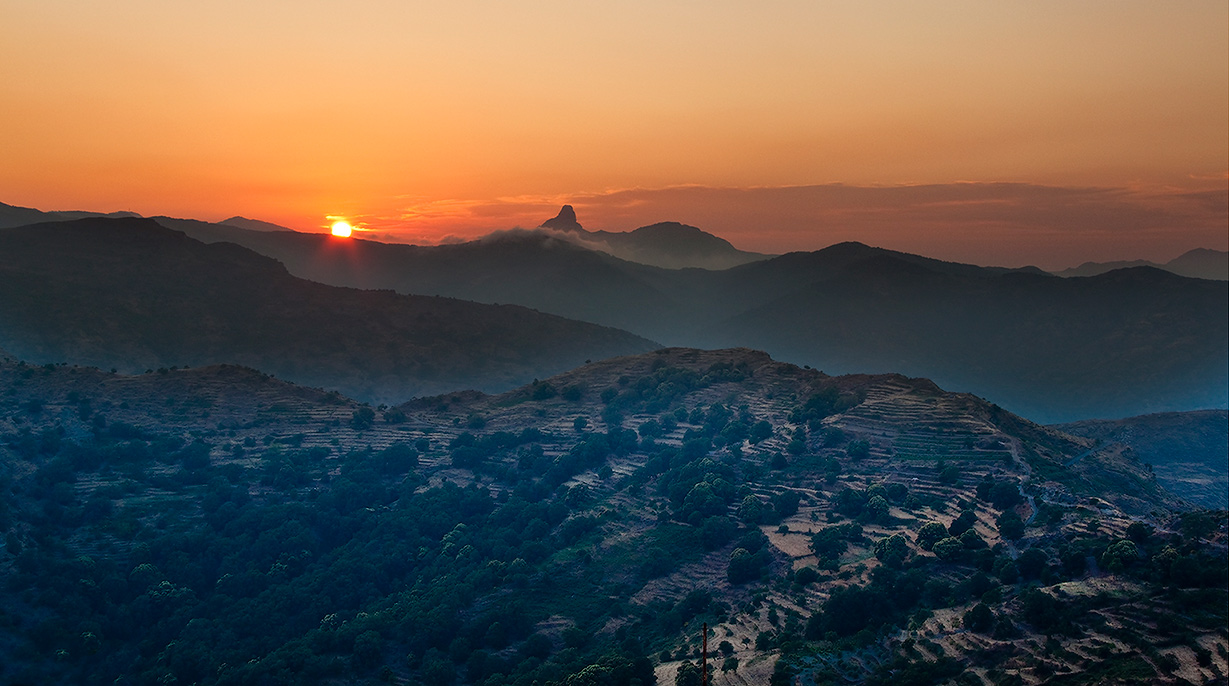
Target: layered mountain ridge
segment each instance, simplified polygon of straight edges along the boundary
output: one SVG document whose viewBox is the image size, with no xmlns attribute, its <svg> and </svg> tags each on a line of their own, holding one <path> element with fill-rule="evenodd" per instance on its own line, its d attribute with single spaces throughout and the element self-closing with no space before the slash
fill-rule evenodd
<svg viewBox="0 0 1229 686">
<path fill-rule="evenodd" d="M 1056 272 L 1058 276 L 1070 277 L 1077 276 L 1093 276 L 1117 269 L 1146 266 L 1161 269 L 1187 277 L 1222 281 L 1229 280 L 1229 252 L 1202 248 L 1198 248 L 1189 251 L 1165 263 L 1157 263 L 1146 260 L 1107 262 L 1087 262 L 1076 267 Z"/>
<path fill-rule="evenodd" d="M 942 384 L 988 397 L 1017 412 L 1048 422 L 1227 406 L 1229 390 L 1229 283 L 1181 278 L 1155 268 L 1137 267 L 1088 277 L 1058 278 L 1033 268 L 1008 269 L 959 264 L 853 243 L 759 260 L 723 270 L 665 269 L 614 257 L 574 238 L 587 233 L 573 211 L 563 210 L 539 231 L 513 231 L 455 245 L 413 246 L 167 218 L 155 220 L 207 243 L 233 242 L 281 261 L 293 275 L 332 285 L 523 306 L 569 318 L 622 329 L 662 344 L 703 347 L 747 346 L 765 350 L 779 358 L 836 373 L 894 371 L 933 378 Z M 677 225 L 657 225 L 657 235 L 667 236 Z"/>
<path fill-rule="evenodd" d="M 0 346 L 21 357 L 40 362 L 69 362 L 137 372 L 146 369 L 221 363 L 245 364 L 306 385 L 329 387 L 373 401 L 399 402 L 413 396 L 471 387 L 497 391 L 566 369 L 584 361 L 652 349 L 657 344 L 621 331 L 511 306 L 484 305 L 460 300 L 335 287 L 292 277 L 279 262 L 229 242 L 205 244 L 146 219 L 89 219 L 0 230 Z"/>
</svg>

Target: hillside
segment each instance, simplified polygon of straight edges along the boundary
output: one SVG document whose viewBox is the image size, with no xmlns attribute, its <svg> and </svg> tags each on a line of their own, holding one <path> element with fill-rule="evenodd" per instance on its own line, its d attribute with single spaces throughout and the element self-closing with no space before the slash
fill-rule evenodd
<svg viewBox="0 0 1229 686">
<path fill-rule="evenodd" d="M 0 642 L 9 656 L 0 683 L 151 681 L 212 684 L 300 682 L 515 685 L 670 684 L 696 670 L 701 623 L 708 623 L 714 685 L 814 682 L 978 684 L 1097 683 L 1124 677 L 1156 683 L 1197 683 L 1226 674 L 1224 514 L 1184 511 L 1130 455 L 1023 420 L 973 396 L 947 393 L 928 381 L 894 375 L 830 377 L 746 350 L 666 350 L 598 362 L 498 395 L 461 392 L 378 409 L 230 365 L 127 376 L 85 368 L 0 361 L 0 484 L 11 496 L 1 506 Z"/>
<path fill-rule="evenodd" d="M 1104 444 L 1120 443 L 1129 447 L 1140 461 L 1150 466 L 1160 484 L 1173 493 L 1203 507 L 1222 509 L 1229 507 L 1229 414 L 1222 409 L 1179 413 L 1162 413 L 1116 420 L 1089 420 L 1055 426 L 1059 431 L 1096 440 Z"/>
<path fill-rule="evenodd" d="M 1045 421 L 1101 416 L 1116 417 L 1144 411 L 1224 407 L 1229 387 L 1229 290 L 1224 283 L 1185 279 L 1149 267 L 1123 270 L 1096 277 L 1065 279 L 1025 272 L 993 273 L 975 268 L 950 269 L 861 247 L 865 255 L 845 264 L 825 265 L 809 283 L 740 312 L 738 305 L 753 298 L 759 283 L 774 284 L 773 262 L 749 266 L 742 275 L 729 278 L 743 283 L 743 300 L 729 290 L 730 318 L 710 326 L 710 340 L 717 345 L 737 344 L 766 349 L 786 359 L 807 361 L 830 372 L 890 370 L 933 378 L 944 386 L 974 392 L 1025 415 Z M 823 251 L 797 258 L 827 263 Z"/>
<path fill-rule="evenodd" d="M 655 344 L 627 333 L 512 306 L 491 306 L 449 299 L 332 287 L 292 277 L 275 261 L 230 243 L 203 244 L 146 219 L 90 219 L 0 230 L 0 347 L 37 362 L 70 362 L 134 372 L 159 368 L 224 363 L 244 364 L 307 385 L 327 387 L 373 401 L 401 401 L 414 396 L 468 387 L 500 391 L 590 360 L 652 349 Z"/>
</svg>

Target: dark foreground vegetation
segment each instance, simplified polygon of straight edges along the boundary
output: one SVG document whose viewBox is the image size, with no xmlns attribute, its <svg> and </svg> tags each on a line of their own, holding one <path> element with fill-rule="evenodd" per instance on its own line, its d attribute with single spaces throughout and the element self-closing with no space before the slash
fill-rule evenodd
<svg viewBox="0 0 1229 686">
<path fill-rule="evenodd" d="M 0 684 L 72 683 L 187 684 L 369 683 L 597 686 L 699 683 L 700 625 L 707 622 L 713 682 L 886 684 L 1179 683 L 1224 679 L 1226 637 L 1226 513 L 1182 508 L 1149 480 L 1145 469 L 1084 453 L 1091 444 L 1037 427 L 976 399 L 902 377 L 826 377 L 741 350 L 712 353 L 671 350 L 587 367 L 501 396 L 453 395 L 396 407 L 371 407 L 249 375 L 226 383 L 262 400 L 245 409 L 214 394 L 218 371 L 169 371 L 131 378 L 60 366 L 2 365 L 0 428 L 0 652 Z M 1138 490 L 1131 498 L 1092 492 L 1091 465 Z"/>
</svg>

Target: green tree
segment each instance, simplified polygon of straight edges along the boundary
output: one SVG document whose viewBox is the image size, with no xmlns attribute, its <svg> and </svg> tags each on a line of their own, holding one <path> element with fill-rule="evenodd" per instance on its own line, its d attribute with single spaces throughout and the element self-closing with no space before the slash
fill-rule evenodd
<svg viewBox="0 0 1229 686">
<path fill-rule="evenodd" d="M 769 422 L 761 420 L 753 425 L 750 430 L 749 440 L 753 444 L 757 444 L 770 437 L 773 432 L 772 426 Z"/>
<path fill-rule="evenodd" d="M 702 674 L 699 668 L 695 664 L 685 661 L 680 664 L 675 680 L 675 686 L 702 686 L 703 682 Z"/>
<path fill-rule="evenodd" d="M 921 549 L 928 551 L 932 550 L 934 546 L 938 541 L 948 537 L 948 533 L 947 528 L 940 523 L 936 522 L 928 522 L 921 527 L 918 532 L 916 538 L 916 542 Z"/>
<path fill-rule="evenodd" d="M 1101 558 L 1101 564 L 1112 573 L 1119 573 L 1139 559 L 1138 549 L 1134 542 L 1127 540 L 1120 540 L 1107 547 Z"/>
<path fill-rule="evenodd" d="M 939 462 L 936 466 L 938 479 L 941 484 L 948 485 L 954 485 L 959 481 L 961 473 L 957 466 L 943 462 Z"/>
<path fill-rule="evenodd" d="M 951 536 L 957 537 L 969 530 L 973 528 L 977 521 L 977 517 L 975 511 L 971 510 L 965 510 L 948 526 L 948 531 Z"/>
<path fill-rule="evenodd" d="M 904 535 L 898 533 L 880 540 L 874 545 L 874 555 L 888 567 L 900 567 L 910 552 Z"/>
<path fill-rule="evenodd" d="M 869 442 L 863 439 L 857 439 L 850 442 L 846 448 L 846 453 L 849 458 L 855 460 L 859 460 L 867 458 L 870 453 L 870 446 Z"/>
<path fill-rule="evenodd" d="M 959 558 L 963 552 L 964 546 L 960 540 L 954 537 L 947 537 L 935 543 L 932 550 L 938 558 L 944 561 L 951 562 Z"/>
<path fill-rule="evenodd" d="M 762 551 L 753 554 L 746 549 L 741 547 L 733 550 L 727 569 L 727 577 L 731 584 L 738 585 L 759 578 L 766 563 Z"/>
<path fill-rule="evenodd" d="M 375 412 L 371 407 L 363 406 L 353 412 L 350 422 L 350 426 L 357 431 L 365 431 L 369 429 L 373 426 L 375 419 Z"/>
<path fill-rule="evenodd" d="M 978 603 L 963 615 L 963 624 L 966 629 L 979 633 L 987 633 L 994 627 L 995 617 L 990 608 L 983 603 Z"/>
<path fill-rule="evenodd" d="M 997 518 L 996 523 L 1000 536 L 1005 539 L 1010 540 L 1017 540 L 1024 536 L 1025 528 L 1024 523 L 1018 515 L 1012 510 L 1007 510 Z"/>
<path fill-rule="evenodd" d="M 988 547 L 986 543 L 976 531 L 975 529 L 968 529 L 958 537 L 962 545 L 967 549 L 974 550 Z"/>
<path fill-rule="evenodd" d="M 989 499 L 996 509 L 1003 510 L 1007 510 L 1020 503 L 1023 499 L 1019 492 L 1017 484 L 1010 482 L 996 482 L 991 487 L 989 493 Z"/>
<path fill-rule="evenodd" d="M 760 500 L 754 495 L 746 495 L 740 504 L 738 512 L 739 519 L 746 524 L 754 526 L 761 521 L 763 514 L 763 506 Z"/>
<path fill-rule="evenodd" d="M 1048 557 L 1045 552 L 1037 548 L 1030 548 L 1022 552 L 1016 561 L 1018 569 L 1023 577 L 1027 579 L 1034 579 L 1041 576 L 1048 562 Z"/>
<path fill-rule="evenodd" d="M 882 495 L 875 495 L 870 497 L 865 506 L 865 511 L 871 520 L 877 522 L 883 522 L 889 518 L 890 505 Z"/>
<path fill-rule="evenodd" d="M 370 630 L 358 635 L 354 641 L 353 654 L 356 665 L 363 670 L 373 669 L 381 660 L 383 648 L 383 640 L 378 631 Z"/>
</svg>

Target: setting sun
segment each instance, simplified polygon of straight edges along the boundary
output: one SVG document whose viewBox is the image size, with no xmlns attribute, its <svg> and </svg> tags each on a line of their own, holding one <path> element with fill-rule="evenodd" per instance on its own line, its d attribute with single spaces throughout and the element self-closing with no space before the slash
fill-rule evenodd
<svg viewBox="0 0 1229 686">
<path fill-rule="evenodd" d="M 340 220 L 333 223 L 331 229 L 332 236 L 343 237 L 350 237 L 352 233 L 352 226 L 346 221 Z"/>
</svg>

